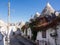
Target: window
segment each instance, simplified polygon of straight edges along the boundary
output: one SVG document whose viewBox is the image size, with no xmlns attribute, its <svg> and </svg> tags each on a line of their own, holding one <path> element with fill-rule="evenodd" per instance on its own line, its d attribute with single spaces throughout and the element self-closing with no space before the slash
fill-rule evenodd
<svg viewBox="0 0 60 45">
<path fill-rule="evenodd" d="M 46 30 L 44 31 L 42 31 L 42 38 L 46 38 Z"/>
</svg>

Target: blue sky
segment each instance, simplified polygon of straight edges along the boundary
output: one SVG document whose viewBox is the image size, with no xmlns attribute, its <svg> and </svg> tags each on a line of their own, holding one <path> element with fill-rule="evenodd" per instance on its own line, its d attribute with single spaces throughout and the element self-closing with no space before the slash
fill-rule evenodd
<svg viewBox="0 0 60 45">
<path fill-rule="evenodd" d="M 31 15 L 33 15 L 37 12 L 41 13 L 41 12 L 46 5 L 48 1 L 55 10 L 60 10 L 60 0 L 10 0 L 11 4 L 10 3 L 11 7 L 11 13 L 10 22 L 18 22 L 22 20 L 26 22 L 27 21 L 31 18 Z M 0 0 L 0 19 L 6 22 L 7 22 L 8 8 L 7 4 L 8 6 L 8 0 Z"/>
</svg>

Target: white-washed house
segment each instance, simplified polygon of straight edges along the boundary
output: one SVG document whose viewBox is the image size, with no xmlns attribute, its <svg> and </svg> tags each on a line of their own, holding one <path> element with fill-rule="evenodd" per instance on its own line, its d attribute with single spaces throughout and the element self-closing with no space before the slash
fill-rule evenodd
<svg viewBox="0 0 60 45">
<path fill-rule="evenodd" d="M 47 29 L 49 30 L 43 31 L 39 31 L 37 34 L 36 40 L 39 40 L 39 45 L 46 45 L 47 42 L 47 45 L 60 45 L 60 23 L 59 26 L 58 24 L 56 28 L 58 29 L 56 29 L 57 35 L 57 37 L 50 36 L 52 35 L 50 34 L 54 35 L 55 33 L 55 29 L 51 28 Z M 48 2 L 46 6 L 44 9 L 41 14 L 43 16 L 44 16 L 48 15 L 53 16 L 50 14 L 55 12 L 55 14 L 57 17 L 59 14 L 59 12 L 56 12 L 55 11 Z M 45 43 L 45 41 L 46 41 L 46 42 Z"/>
<path fill-rule="evenodd" d="M 59 19 L 60 19 L 60 13 L 56 11 L 55 11 L 55 9 L 52 8 L 52 6 L 48 2 L 47 4 L 41 13 L 40 16 L 39 16 L 38 17 L 36 16 L 34 18 L 30 19 L 30 25 L 31 27 L 30 27 L 33 32 L 36 32 L 33 34 L 34 35 L 36 36 L 36 39 L 39 42 L 39 45 L 60 45 L 60 33 L 59 32 L 60 32 L 60 26 L 59 26 L 60 25 L 59 23 L 60 23 L 60 20 Z M 38 33 L 36 34 L 36 33 Z M 39 14 L 38 15 L 39 15 Z M 36 35 L 37 35 L 37 36 Z M 35 40 L 35 39 L 34 40 Z"/>
<path fill-rule="evenodd" d="M 6 32 L 7 28 L 6 26 L 8 25 L 4 22 L 5 21 L 0 20 L 0 41 L 1 39 L 0 43 L 1 41 L 0 45 L 5 45 L 5 39 L 7 31 Z"/>
</svg>

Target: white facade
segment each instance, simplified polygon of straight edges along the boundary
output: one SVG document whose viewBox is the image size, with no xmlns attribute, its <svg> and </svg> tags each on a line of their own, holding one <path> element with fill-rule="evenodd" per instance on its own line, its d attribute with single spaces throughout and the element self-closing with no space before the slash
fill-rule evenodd
<svg viewBox="0 0 60 45">
<path fill-rule="evenodd" d="M 48 45 L 56 45 L 57 42 L 57 45 L 60 45 L 60 25 L 58 26 L 56 27 L 58 27 L 57 32 L 58 36 L 57 37 L 56 44 L 55 42 L 55 38 L 54 38 L 49 35 L 55 31 L 52 29 L 50 29 L 46 30 L 46 38 L 42 38 L 42 32 L 41 31 L 37 33 L 36 41 L 37 40 L 42 41 L 42 40 L 46 41 Z M 41 42 L 40 43 L 41 45 Z"/>
<path fill-rule="evenodd" d="M 30 40 L 32 36 L 32 32 L 30 28 L 28 28 L 27 33 L 27 34 L 30 38 Z"/>
<path fill-rule="evenodd" d="M 60 45 L 60 25 L 56 27 L 58 28 L 57 32 L 58 35 L 57 40 L 57 45 Z"/>
<path fill-rule="evenodd" d="M 0 20 L 0 32 L 1 32 L 0 36 L 1 42 L 0 40 L 0 45 L 5 45 L 5 40 L 6 34 L 7 26 L 6 28 L 7 25 L 4 21 Z M 3 38 L 2 36 L 3 34 Z"/>
<path fill-rule="evenodd" d="M 17 28 L 20 28 L 15 25 L 13 25 L 9 26 L 9 29 L 7 27 L 7 23 L 3 22 L 5 21 L 0 20 L 0 33 L 1 31 L 0 39 L 2 39 L 2 41 L 0 41 L 0 45 L 5 45 L 6 43 L 5 38 L 6 40 L 7 32 L 9 36 L 12 37 L 14 31 L 17 35 Z M 2 37 L 3 34 L 3 39 Z M 9 32 L 7 31 L 9 30 Z"/>
<path fill-rule="evenodd" d="M 46 30 L 46 38 L 42 38 L 42 32 L 40 30 L 37 34 L 36 40 L 39 40 L 40 44 L 39 42 L 40 45 L 41 45 L 41 42 L 40 41 L 46 41 L 48 45 L 57 45 L 55 44 L 60 45 L 60 25 L 56 27 L 59 29 L 57 29 L 57 33 L 58 35 L 56 39 L 56 43 L 55 40 L 55 38 L 51 37 L 50 34 L 54 32 L 54 29 L 50 29 Z M 48 2 L 45 8 L 44 8 L 41 14 L 43 15 L 41 16 L 48 15 L 53 16 L 50 14 L 55 12 L 53 11 L 55 11 L 49 3 Z M 54 13 L 56 14 L 57 17 L 59 14 L 59 12 Z M 43 42 L 42 44 L 44 45 Z"/>
<path fill-rule="evenodd" d="M 24 36 L 26 36 L 26 33 L 28 37 L 29 36 L 31 40 L 32 34 L 32 32 L 30 28 L 29 27 L 26 31 L 26 28 L 23 33 Z M 27 33 L 26 32 L 27 30 Z"/>
</svg>

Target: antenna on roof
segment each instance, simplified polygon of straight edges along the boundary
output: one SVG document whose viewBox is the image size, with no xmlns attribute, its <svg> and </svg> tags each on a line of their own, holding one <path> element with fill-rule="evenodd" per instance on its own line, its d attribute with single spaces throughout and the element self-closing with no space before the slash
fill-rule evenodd
<svg viewBox="0 0 60 45">
<path fill-rule="evenodd" d="M 8 0 L 8 15 L 7 24 L 8 22 L 7 29 L 7 44 L 5 45 L 10 45 L 9 33 L 9 29 L 10 23 L 10 0 Z"/>
<path fill-rule="evenodd" d="M 10 20 L 10 0 L 8 0 L 8 24 Z"/>
</svg>

